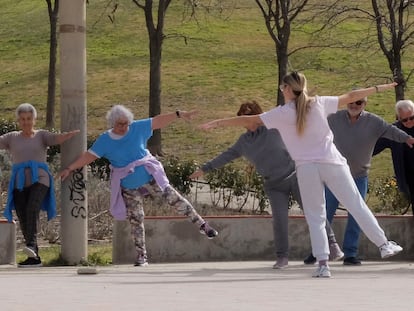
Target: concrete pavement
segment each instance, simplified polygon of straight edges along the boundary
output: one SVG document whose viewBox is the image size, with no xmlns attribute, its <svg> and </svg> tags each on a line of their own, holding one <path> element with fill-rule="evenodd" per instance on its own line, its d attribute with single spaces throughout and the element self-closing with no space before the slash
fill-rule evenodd
<svg viewBox="0 0 414 311">
<path fill-rule="evenodd" d="M 216 311 L 271 310 L 332 311 L 349 310 L 354 311 L 411 310 L 413 306 L 411 293 L 414 283 L 414 267 L 412 262 L 363 261 L 363 265 L 356 267 L 343 266 L 341 261 L 330 264 L 333 277 L 329 279 L 317 279 L 310 277 L 316 266 L 305 266 L 302 262 L 296 261 L 290 262 L 288 268 L 283 270 L 272 270 L 273 261 L 244 261 L 242 262 L 210 262 L 158 264 L 151 264 L 147 267 L 136 267 L 125 265 L 98 267 L 97 275 L 77 275 L 77 267 L 48 267 L 23 269 L 5 265 L 0 266 L 0 311 L 51 310 L 55 311 L 102 310 L 198 311 L 211 310 Z"/>
</svg>

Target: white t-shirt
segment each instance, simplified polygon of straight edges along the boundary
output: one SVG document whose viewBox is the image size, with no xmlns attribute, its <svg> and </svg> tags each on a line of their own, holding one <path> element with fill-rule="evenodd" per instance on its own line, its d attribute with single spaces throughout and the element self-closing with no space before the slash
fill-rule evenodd
<svg viewBox="0 0 414 311">
<path fill-rule="evenodd" d="M 333 142 L 333 134 L 327 121 L 327 116 L 332 113 L 336 112 L 338 108 L 338 97 L 328 96 L 316 96 L 307 115 L 305 128 L 303 134 L 299 136 L 296 127 L 296 109 L 293 101 L 277 107 L 260 115 L 261 120 L 268 129 L 273 128 L 278 129 L 287 148 L 297 167 L 302 164 L 312 162 L 325 163 L 329 163 L 341 165 L 346 164 L 346 160 L 339 152 Z"/>
</svg>

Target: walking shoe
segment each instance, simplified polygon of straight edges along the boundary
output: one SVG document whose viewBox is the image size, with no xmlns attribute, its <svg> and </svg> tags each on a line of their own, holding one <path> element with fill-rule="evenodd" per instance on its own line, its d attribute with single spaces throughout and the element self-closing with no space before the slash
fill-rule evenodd
<svg viewBox="0 0 414 311">
<path fill-rule="evenodd" d="M 379 248 L 381 255 L 382 258 L 387 258 L 393 256 L 397 254 L 403 250 L 403 248 L 393 241 L 387 241 L 386 243 L 379 247 Z"/>
<path fill-rule="evenodd" d="M 33 247 L 27 246 L 23 248 L 23 252 L 30 258 L 34 258 L 38 257 L 38 255 L 36 251 Z"/>
<path fill-rule="evenodd" d="M 210 227 L 208 223 L 206 222 L 200 226 L 200 233 L 206 235 L 208 239 L 212 239 L 218 235 L 218 233 L 214 228 Z"/>
<path fill-rule="evenodd" d="M 330 278 L 331 276 L 330 270 L 328 265 L 320 265 L 322 266 L 318 266 L 318 268 L 317 268 L 312 276 L 312 277 L 323 278 Z"/>
<path fill-rule="evenodd" d="M 134 266 L 139 266 L 144 267 L 148 266 L 148 264 L 147 257 L 145 256 L 138 256 L 136 262 L 135 260 Z"/>
<path fill-rule="evenodd" d="M 344 254 L 341 249 L 338 243 L 334 242 L 329 244 L 330 253 L 329 258 L 330 261 L 335 261 L 339 260 L 343 258 Z"/>
<path fill-rule="evenodd" d="M 288 257 L 281 257 L 277 258 L 276 262 L 273 266 L 273 269 L 283 269 L 288 267 Z"/>
<path fill-rule="evenodd" d="M 346 265 L 352 265 L 350 266 L 354 265 L 355 266 L 360 265 L 362 264 L 360 260 L 358 258 L 354 257 L 346 257 L 345 259 L 344 257 L 343 264 Z"/>
<path fill-rule="evenodd" d="M 311 265 L 312 265 L 316 263 L 316 258 L 312 255 L 314 254 L 310 254 L 307 258 L 304 259 L 304 264 Z"/>
<path fill-rule="evenodd" d="M 30 257 L 25 260 L 19 263 L 18 262 L 18 267 L 23 268 L 39 267 L 43 266 L 42 265 L 40 257 L 34 257 L 36 258 Z"/>
</svg>

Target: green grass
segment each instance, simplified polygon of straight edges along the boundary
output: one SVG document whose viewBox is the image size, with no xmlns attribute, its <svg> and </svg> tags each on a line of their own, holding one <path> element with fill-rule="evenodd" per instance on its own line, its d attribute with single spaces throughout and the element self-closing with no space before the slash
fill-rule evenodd
<svg viewBox="0 0 414 311">
<path fill-rule="evenodd" d="M 108 243 L 109 244 L 94 244 L 88 246 L 88 258 L 87 262 L 84 262 L 83 265 L 96 265 L 101 266 L 108 265 L 112 263 L 112 244 Z M 43 247 L 39 249 L 39 255 L 42 259 L 43 266 L 63 266 L 68 264 L 61 258 L 60 250 L 60 246 L 56 245 L 52 245 L 54 246 Z M 16 252 L 16 263 L 24 260 L 28 257 L 20 250 Z"/>
<path fill-rule="evenodd" d="M 162 112 L 180 109 L 198 109 L 200 113 L 194 124 L 214 118 L 234 115 L 240 103 L 248 99 L 258 99 L 267 110 L 276 103 L 277 69 L 274 44 L 267 32 L 261 13 L 253 1 L 235 1 L 238 7 L 225 11 L 221 16 L 216 10 L 209 14 L 198 14 L 198 24 L 182 13 L 182 1 L 173 1 L 167 13 L 165 33 L 167 37 L 163 47 L 162 80 Z M 106 0 L 93 0 L 87 6 L 87 73 L 88 135 L 95 135 L 106 128 L 105 113 L 113 103 L 122 103 L 132 108 L 137 118 L 146 117 L 148 112 L 149 52 L 147 34 L 143 13 L 130 1 L 120 1 L 114 24 L 107 19 L 110 9 L 105 10 Z M 46 4 L 41 1 L 12 1 L 0 0 L 2 25 L 0 29 L 0 103 L 3 118 L 12 118 L 16 106 L 22 102 L 32 102 L 39 110 L 38 126 L 44 125 L 47 81 L 49 27 Z M 340 95 L 355 86 L 365 86 L 385 82 L 390 75 L 387 63 L 379 48 L 362 49 L 305 49 L 291 56 L 290 61 L 294 68 L 304 71 L 309 80 L 309 87 L 322 95 Z M 166 153 L 203 162 L 215 155 L 234 142 L 243 129 L 221 129 L 206 133 L 197 130 L 195 125 L 177 122 L 163 131 L 163 148 Z M 393 121 L 394 94 L 390 92 L 371 96 L 367 110 L 377 113 L 388 121 Z M 343 24 L 331 36 L 345 42 L 358 42 L 366 33 L 364 22 L 359 20 Z M 374 159 L 370 177 L 393 174 L 389 155 L 385 154 Z M 306 32 L 316 29 L 316 24 L 295 25 L 296 31 L 291 34 L 290 48 L 295 48 L 307 42 Z M 404 55 L 403 64 L 407 71 L 414 67 L 414 54 L 411 47 Z M 57 93 L 57 125 L 60 121 L 59 87 Z M 405 94 L 407 98 L 413 98 L 414 91 L 410 84 Z"/>
</svg>

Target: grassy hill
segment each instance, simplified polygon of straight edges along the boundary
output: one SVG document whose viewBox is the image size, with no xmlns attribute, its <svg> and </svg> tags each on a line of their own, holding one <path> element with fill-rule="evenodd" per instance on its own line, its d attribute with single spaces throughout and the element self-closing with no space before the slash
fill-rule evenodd
<svg viewBox="0 0 414 311">
<path fill-rule="evenodd" d="M 274 44 L 267 32 L 261 13 L 252 0 L 234 1 L 238 5 L 223 12 L 199 13 L 197 23 L 183 13 L 181 1 L 174 1 L 167 13 L 165 31 L 167 38 L 164 42 L 162 76 L 162 112 L 168 112 L 177 109 L 198 109 L 200 113 L 195 124 L 214 118 L 234 115 L 240 103 L 248 99 L 257 99 L 267 110 L 275 104 L 278 84 Z M 104 113 L 115 103 L 121 103 L 133 109 L 137 118 L 148 116 L 148 91 L 149 61 L 148 42 L 143 13 L 130 1 L 121 1 L 112 24 L 107 16 L 112 8 L 106 8 L 107 0 L 91 0 L 87 6 L 88 134 L 95 135 L 106 128 Z M 2 26 L 0 30 L 0 96 L 1 118 L 13 118 L 15 106 L 23 102 L 32 102 L 39 110 L 38 126 L 44 125 L 47 85 L 49 27 L 46 3 L 41 1 L 12 1 L 0 0 Z M 307 75 L 311 88 L 321 95 L 338 95 L 356 86 L 365 86 L 385 82 L 390 75 L 387 64 L 379 49 L 305 49 L 291 57 L 291 65 Z M 244 130 L 240 129 L 222 129 L 209 133 L 199 132 L 194 124 L 177 123 L 163 131 L 163 146 L 167 154 L 175 154 L 184 159 L 195 159 L 202 162 L 226 148 Z M 375 95 L 370 98 L 368 110 L 379 114 L 389 121 L 393 121 L 394 94 L 390 92 Z M 343 38 L 344 43 L 358 41 L 366 34 L 365 25 L 360 22 L 352 21 L 340 27 L 332 36 Z M 393 174 L 388 153 L 374 160 L 371 178 Z M 292 32 L 291 49 L 306 43 L 307 37 L 303 32 L 316 26 L 315 25 L 300 25 L 301 31 Z M 404 63 L 408 69 L 413 67 L 413 53 L 406 53 Z M 407 98 L 413 98 L 414 92 L 410 87 L 406 92 Z M 57 112 L 57 125 L 60 119 L 58 97 Z"/>
</svg>

